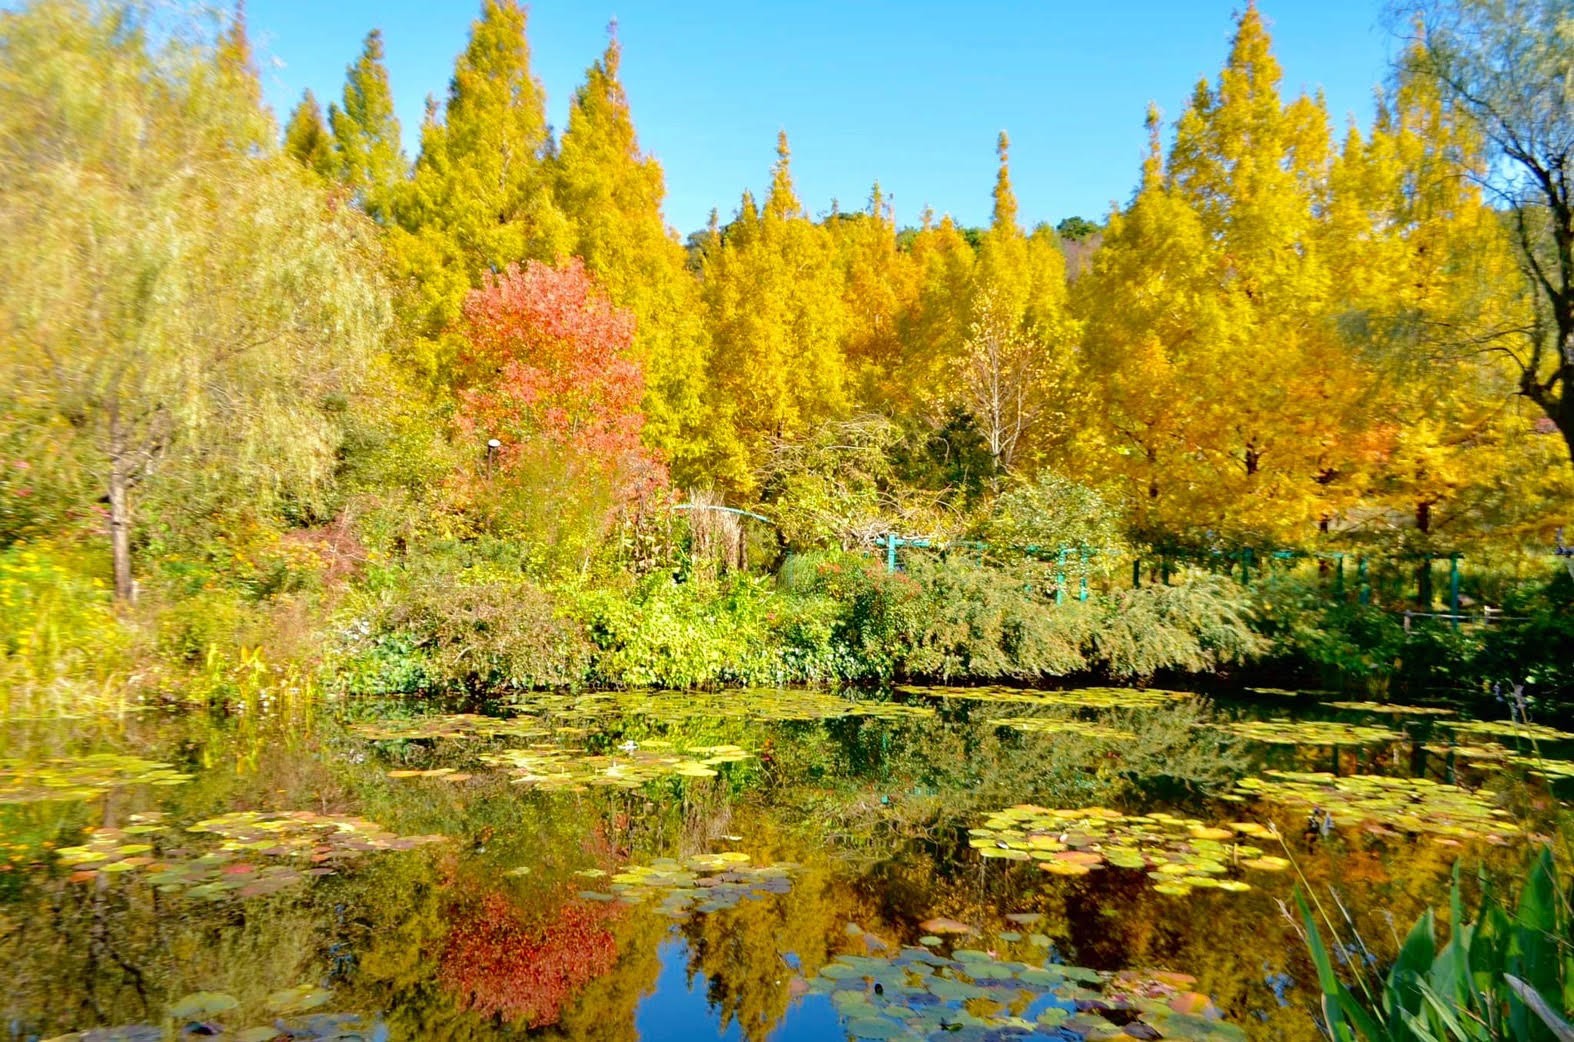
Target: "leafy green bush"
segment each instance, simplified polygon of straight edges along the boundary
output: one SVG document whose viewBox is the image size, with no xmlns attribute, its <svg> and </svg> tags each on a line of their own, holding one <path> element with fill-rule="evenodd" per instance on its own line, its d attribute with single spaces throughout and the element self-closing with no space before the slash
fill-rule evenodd
<svg viewBox="0 0 1574 1042">
<path fill-rule="evenodd" d="M 1016 574 L 958 557 L 940 558 L 916 556 L 908 564 L 908 573 L 921 591 L 916 612 L 922 623 L 911 635 L 898 669 L 902 675 L 921 678 L 1024 679 L 1067 675 L 1085 670 L 1089 664 L 1083 650 L 1091 635 L 1091 614 L 1083 604 L 1054 605 L 1041 591 L 1034 570 Z"/>
<path fill-rule="evenodd" d="M 103 707 L 113 700 L 114 674 L 128 665 L 132 638 L 116 617 L 107 580 L 93 574 L 80 552 L 46 543 L 19 543 L 0 551 L 0 717 L 49 711 L 64 714 Z"/>
<path fill-rule="evenodd" d="M 1198 570 L 1183 570 L 1172 584 L 1149 585 L 1115 593 L 1098 603 L 1099 617 L 1090 630 L 1096 661 L 1113 677 L 1147 677 L 1161 670 L 1208 672 L 1222 664 L 1243 662 L 1261 653 L 1269 645 L 1253 630 L 1250 593 L 1226 576 Z"/>
<path fill-rule="evenodd" d="M 1258 588 L 1260 629 L 1273 643 L 1271 658 L 1276 669 L 1313 675 L 1321 687 L 1356 687 L 1374 694 L 1447 688 L 1462 694 L 1481 694 L 1497 684 L 1524 685 L 1528 695 L 1541 701 L 1574 702 L 1574 581 L 1560 571 L 1548 583 L 1523 586 L 1508 593 L 1502 603 L 1502 618 L 1487 625 L 1472 623 L 1457 628 L 1442 620 L 1416 617 L 1407 628 L 1402 614 L 1390 608 L 1329 597 L 1323 584 L 1296 577 L 1276 577 Z"/>
<path fill-rule="evenodd" d="M 1498 681 L 1523 685 L 1536 698 L 1574 704 L 1574 577 L 1561 570 L 1544 586 L 1514 593 L 1504 602 L 1506 621 L 1486 627 L 1480 635 L 1480 648 L 1472 662 L 1474 676 L 1485 688 Z"/>
<path fill-rule="evenodd" d="M 1051 550 L 1080 547 L 1098 550 L 1114 550 L 1124 545 L 1119 530 L 1119 515 L 1093 490 L 1046 470 L 1031 482 L 1024 482 L 1004 493 L 996 500 L 983 527 L 982 535 L 994 546 Z"/>
<path fill-rule="evenodd" d="M 550 593 L 520 576 L 501 577 L 483 572 L 461 574 L 448 582 L 425 580 L 384 592 L 349 620 L 338 656 L 342 685 L 353 693 L 411 692 L 431 689 L 475 692 L 582 684 L 588 672 L 592 647 L 582 628 L 563 613 Z"/>
<path fill-rule="evenodd" d="M 927 606 L 923 585 L 905 573 L 889 573 L 881 563 L 866 555 L 832 551 L 788 557 L 779 575 L 779 587 L 789 600 L 816 599 L 826 602 L 835 616 L 827 645 L 836 678 L 849 681 L 888 680 L 896 676 L 916 636 L 921 632 Z"/>
</svg>

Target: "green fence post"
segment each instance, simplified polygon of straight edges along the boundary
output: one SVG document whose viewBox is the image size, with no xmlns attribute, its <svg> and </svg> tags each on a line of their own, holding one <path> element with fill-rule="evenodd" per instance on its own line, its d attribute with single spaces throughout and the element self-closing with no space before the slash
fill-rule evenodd
<svg viewBox="0 0 1574 1042">
<path fill-rule="evenodd" d="M 1450 554 L 1450 607 L 1452 627 L 1457 631 L 1460 627 L 1460 573 L 1459 566 L 1460 554 Z"/>
<path fill-rule="evenodd" d="M 897 538 L 893 532 L 886 535 L 886 548 L 887 552 L 886 559 L 888 573 L 895 573 L 897 564 L 896 557 Z"/>
<path fill-rule="evenodd" d="M 1088 566 L 1089 554 L 1086 548 L 1082 548 L 1080 552 L 1080 560 L 1081 566 L 1079 590 L 1079 602 L 1085 602 L 1089 599 Z"/>
<path fill-rule="evenodd" d="M 1339 552 L 1336 556 L 1335 589 L 1338 596 L 1342 601 L 1345 592 L 1344 577 L 1344 554 Z"/>
<path fill-rule="evenodd" d="M 1066 548 L 1061 548 L 1057 555 L 1057 564 L 1055 602 L 1058 606 L 1064 603 L 1064 590 L 1066 578 L 1065 571 L 1065 564 L 1067 552 Z"/>
</svg>

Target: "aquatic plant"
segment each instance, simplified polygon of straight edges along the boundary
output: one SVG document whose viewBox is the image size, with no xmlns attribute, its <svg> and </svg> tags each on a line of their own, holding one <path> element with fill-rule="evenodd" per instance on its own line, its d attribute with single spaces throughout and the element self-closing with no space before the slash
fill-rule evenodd
<svg viewBox="0 0 1574 1042">
<path fill-rule="evenodd" d="M 635 747 L 610 754 L 588 754 L 583 751 L 550 746 L 536 746 L 483 755 L 480 759 L 485 763 L 508 768 L 515 784 L 528 784 L 546 791 L 584 791 L 589 787 L 637 788 L 649 782 L 665 777 L 708 778 L 717 776 L 717 766 L 750 759 L 753 754 L 736 746 L 726 745 L 699 747 L 673 752 L 654 747 L 657 743 L 647 742 L 645 748 Z"/>
<path fill-rule="evenodd" d="M 77 883 L 132 874 L 161 891 L 214 900 L 265 896 L 315 877 L 332 874 L 340 863 L 371 852 L 407 850 L 446 839 L 436 835 L 398 836 L 363 818 L 306 811 L 275 813 L 248 811 L 226 814 L 185 827 L 185 834 L 218 836 L 222 842 L 201 852 L 186 847 L 187 839 L 159 813 L 132 814 L 126 827 L 93 829 L 81 845 L 61 847 L 54 852 L 59 862 L 73 870 L 70 878 Z"/>
<path fill-rule="evenodd" d="M 1044 735 L 1076 734 L 1086 738 L 1107 741 L 1133 741 L 1138 736 L 1133 732 L 1102 723 L 1051 717 L 1029 717 L 1017 716 L 991 718 L 986 722 L 992 726 L 1007 727 L 1026 733 Z"/>
<path fill-rule="evenodd" d="M 353 1014 L 325 1012 L 321 1009 L 332 1000 L 332 991 L 310 982 L 271 992 L 258 1008 L 244 1008 L 240 1000 L 226 992 L 204 991 L 190 993 L 172 1001 L 164 1009 L 166 1025 L 140 1024 L 104 1028 L 58 1036 L 51 1042 L 158 1042 L 170 1036 L 166 1029 L 170 1023 L 198 1027 L 200 1031 L 182 1030 L 182 1038 L 193 1034 L 245 1042 L 271 1042 L 276 1039 L 315 1042 L 358 1042 L 362 1039 L 386 1035 L 386 1027 L 376 1018 Z M 260 1020 L 266 1014 L 272 1023 L 230 1028 L 231 1024 L 245 1025 L 248 1020 Z"/>
<path fill-rule="evenodd" d="M 1456 716 L 1456 710 L 1446 708 L 1395 704 L 1367 701 L 1334 701 L 1325 704 L 1331 708 L 1385 715 L 1404 716 Z"/>
<path fill-rule="evenodd" d="M 904 948 L 893 956 L 840 955 L 823 965 L 809 984 L 809 992 L 828 996 L 848 1035 L 860 1039 L 929 1039 L 957 1033 L 964 1038 L 1056 1037 L 1077 1038 L 1123 1037 L 1245 1041 L 1245 1033 L 1224 1021 L 1207 997 L 1191 990 L 1196 978 L 1176 973 L 1107 973 L 1056 963 L 1033 964 L 1002 959 L 987 951 L 960 947 L 945 958 L 928 946 Z"/>
<path fill-rule="evenodd" d="M 1522 831 L 1507 811 L 1496 805 L 1496 793 L 1488 789 L 1471 790 L 1426 779 L 1367 775 L 1336 776 L 1331 774 L 1269 770 L 1261 777 L 1243 779 L 1237 787 L 1240 798 L 1258 798 L 1292 807 L 1307 808 L 1320 815 L 1327 828 L 1365 826 L 1370 833 L 1426 835 L 1445 840 L 1483 840 L 1501 844 Z"/>
<path fill-rule="evenodd" d="M 36 763 L 15 759 L 0 759 L 0 804 L 28 803 L 55 800 L 79 800 L 93 798 L 114 787 L 138 784 L 165 786 L 183 784 L 193 776 L 178 771 L 170 764 L 118 753 L 95 753 L 75 758 L 55 758 Z"/>
<path fill-rule="evenodd" d="M 1504 738 L 1508 737 L 1557 742 L 1574 740 L 1574 734 L 1543 725 L 1511 720 L 1498 721 L 1469 721 L 1447 722 L 1447 726 L 1460 733 Z"/>
<path fill-rule="evenodd" d="M 1342 960 L 1346 974 L 1341 976 L 1319 926 L 1320 919 L 1333 945 L 1367 946 L 1358 936 L 1345 941 L 1336 920 L 1317 903 L 1315 911 L 1298 889 L 1296 903 L 1308 948 L 1318 972 L 1326 1031 L 1337 1042 L 1568 1042 L 1574 1035 L 1567 1017 L 1574 1000 L 1574 919 L 1550 847 L 1542 847 L 1532 858 L 1521 885 L 1518 903 L 1510 910 L 1483 874 L 1481 897 L 1473 921 L 1467 922 L 1457 865 L 1451 890 L 1448 940 L 1439 948 L 1434 913 L 1429 909 L 1417 920 L 1386 975 L 1378 975 L 1363 960 Z"/>
<path fill-rule="evenodd" d="M 475 714 L 434 714 L 405 719 L 393 718 L 353 724 L 349 728 L 352 733 L 364 738 L 380 741 L 511 737 L 532 739 L 549 737 L 553 731 L 534 715 L 511 717 L 493 717 Z"/>
<path fill-rule="evenodd" d="M 1401 741 L 1405 739 L 1404 735 L 1384 727 L 1350 724 L 1331 721 L 1304 721 L 1270 720 L 1266 721 L 1239 721 L 1214 725 L 1220 729 L 1247 739 L 1267 744 L 1320 746 L 1361 745 Z"/>
<path fill-rule="evenodd" d="M 915 696 L 990 703 L 1008 703 L 1052 707 L 1102 709 L 1160 708 L 1197 697 L 1191 692 L 1111 687 L 1091 687 L 1062 690 L 1048 689 L 1041 690 L 998 687 L 898 687 L 899 692 Z"/>
<path fill-rule="evenodd" d="M 607 893 L 585 892 L 579 896 L 592 900 L 615 900 L 632 903 L 654 903 L 659 914 L 678 919 L 694 914 L 707 914 L 733 908 L 743 899 L 788 892 L 791 888 L 791 874 L 800 866 L 787 862 L 755 866 L 747 854 L 735 850 L 720 853 L 692 855 L 683 859 L 659 858 L 646 865 L 630 865 L 611 876 Z"/>
<path fill-rule="evenodd" d="M 1036 863 L 1037 869 L 1056 876 L 1081 876 L 1105 867 L 1147 872 L 1158 892 L 1180 897 L 1198 888 L 1240 891 L 1252 889 L 1248 882 L 1228 876 L 1233 868 L 1243 867 L 1276 870 L 1279 866 L 1263 859 L 1263 849 L 1241 842 L 1245 839 L 1263 839 L 1273 835 L 1267 827 L 1252 821 L 1213 827 L 1196 818 L 1182 818 L 1162 812 L 1133 816 L 1102 807 L 1055 809 L 1023 804 L 994 813 L 978 828 L 969 829 L 969 845 L 985 858 Z"/>
</svg>

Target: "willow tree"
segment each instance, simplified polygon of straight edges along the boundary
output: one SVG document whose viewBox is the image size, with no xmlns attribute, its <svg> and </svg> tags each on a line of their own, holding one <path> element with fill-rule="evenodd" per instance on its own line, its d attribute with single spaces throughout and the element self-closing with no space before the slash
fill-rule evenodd
<svg viewBox="0 0 1574 1042">
<path fill-rule="evenodd" d="M 1481 180 L 1512 217 L 1527 292 L 1536 304 L 1533 322 L 1496 330 L 1491 337 L 1451 346 L 1475 349 L 1484 343 L 1510 358 L 1518 371 L 1518 392 L 1538 406 L 1563 437 L 1570 459 L 1574 461 L 1574 182 L 1574 85 L 1569 72 L 1574 56 L 1574 11 L 1566 0 L 1401 0 L 1394 7 L 1417 21 L 1416 49 L 1406 57 L 1414 72 L 1433 80 L 1447 104 L 1471 119 L 1488 146 L 1489 163 L 1482 169 Z"/>
<path fill-rule="evenodd" d="M 170 524 L 214 502 L 258 504 L 306 500 L 329 484 L 339 442 L 337 418 L 383 331 L 384 314 L 363 219 L 332 207 L 310 174 L 278 150 L 239 24 L 204 38 L 195 24 L 155 35 L 139 23 L 135 8 L 76 0 L 39 0 L 0 19 L 0 423 L 27 433 L 39 458 L 69 459 L 80 514 L 106 500 L 117 598 L 133 595 L 132 551 L 141 503 L 159 502 Z"/>
</svg>

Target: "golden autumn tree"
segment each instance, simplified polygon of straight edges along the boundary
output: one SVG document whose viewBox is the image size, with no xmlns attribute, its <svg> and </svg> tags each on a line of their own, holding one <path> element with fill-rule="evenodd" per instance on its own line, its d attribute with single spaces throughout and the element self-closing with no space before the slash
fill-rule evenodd
<svg viewBox="0 0 1574 1042">
<path fill-rule="evenodd" d="M 1260 12 L 1251 4 L 1241 16 L 1227 61 L 1215 87 L 1202 82 L 1178 124 L 1167 173 L 1175 189 L 1194 209 L 1210 242 L 1214 299 L 1225 315 L 1222 333 L 1209 347 L 1211 370 L 1187 391 L 1206 396 L 1193 432 L 1202 461 L 1215 471 L 1219 522 L 1242 531 L 1292 541 L 1305 538 L 1328 508 L 1325 499 L 1343 464 L 1346 437 L 1361 390 L 1336 326 L 1327 319 L 1333 287 L 1318 235 L 1330 157 L 1328 122 L 1321 99 L 1303 95 L 1285 104 L 1279 93 L 1280 71 Z"/>
<path fill-rule="evenodd" d="M 903 314 L 898 338 L 901 349 L 894 389 L 896 407 L 920 413 L 938 425 L 953 399 L 949 370 L 957 350 L 968 336 L 976 257 L 974 249 L 949 214 L 935 222 L 932 211 L 925 211 L 920 229 L 913 235 L 907 249 L 917 287 L 914 302 Z"/>
<path fill-rule="evenodd" d="M 1067 310 L 1067 288 L 1064 258 L 1053 231 L 1046 228 L 1026 236 L 1018 223 L 1018 204 L 1010 181 L 1008 136 L 1003 131 L 997 140 L 998 167 L 991 221 L 980 242 L 967 315 L 967 337 L 957 344 L 951 367 L 954 404 L 971 415 L 988 444 L 998 470 L 1009 468 L 1023 449 L 1040 458 L 1069 436 L 1074 391 L 1076 328 Z"/>
<path fill-rule="evenodd" d="M 547 160 L 551 145 L 541 86 L 531 71 L 525 9 L 515 0 L 486 0 L 459 58 L 443 105 L 429 97 L 414 173 L 398 207 L 398 228 L 390 230 L 386 243 L 395 272 L 406 289 L 400 308 L 410 335 L 406 364 L 414 379 L 437 393 L 445 392 L 451 383 L 459 342 L 453 334 L 467 293 L 479 285 L 484 274 L 530 260 L 552 261 L 572 248 L 572 227 L 552 198 L 552 172 Z"/>
<path fill-rule="evenodd" d="M 1206 523 L 1207 507 L 1215 493 L 1209 470 L 1201 465 L 1195 439 L 1206 403 L 1194 384 L 1200 378 L 1211 378 L 1206 359 L 1224 333 L 1224 314 L 1215 295 L 1208 235 L 1197 212 L 1164 178 L 1157 110 L 1149 110 L 1150 147 L 1133 203 L 1110 216 L 1101 248 L 1094 254 L 1090 270 L 1075 282 L 1074 312 L 1085 322 L 1082 357 L 1087 389 L 1099 405 L 1095 423 L 1100 447 L 1072 472 L 1081 479 L 1104 485 L 1117 493 L 1136 532 L 1156 538 L 1164 529 L 1195 522 Z"/>
<path fill-rule="evenodd" d="M 828 231 L 808 218 L 792 184 L 786 134 L 779 135 L 771 187 L 761 211 L 746 192 L 738 216 L 723 233 L 714 228 L 705 247 L 702 271 L 703 293 L 713 337 L 709 375 L 716 397 L 728 415 L 718 418 L 735 432 L 736 442 L 728 458 L 716 460 L 713 473 L 720 482 L 743 491 L 753 490 L 756 470 L 764 463 L 773 439 L 798 437 L 817 423 L 845 412 L 849 405 L 843 345 L 846 323 L 835 245 Z"/>
<path fill-rule="evenodd" d="M 633 348 L 646 373 L 645 413 L 647 442 L 667 457 L 680 484 L 698 480 L 706 450 L 705 362 L 707 338 L 697 284 L 685 267 L 684 250 L 663 219 L 664 177 L 658 161 L 640 151 L 628 99 L 619 75 L 622 51 L 614 33 L 601 58 L 587 70 L 585 81 L 575 93 L 554 166 L 555 199 L 572 227 L 572 248 L 615 304 L 630 310 L 637 320 Z"/>
<path fill-rule="evenodd" d="M 1482 195 L 1487 161 L 1483 143 L 1472 124 L 1449 106 L 1433 80 L 1415 73 L 1422 56 L 1414 47 L 1403 63 L 1397 89 L 1381 105 L 1370 135 L 1352 129 L 1331 174 L 1325 248 L 1339 291 L 1340 322 L 1358 358 L 1371 372 L 1360 454 L 1350 462 L 1358 471 L 1365 502 L 1346 523 L 1363 528 L 1411 528 L 1424 542 L 1458 540 L 1466 529 L 1533 521 L 1559 467 L 1549 439 L 1536 434 L 1537 409 L 1516 394 L 1517 371 L 1493 346 L 1502 332 L 1529 324 L 1528 307 L 1516 290 L 1517 268 L 1506 226 Z M 1473 342 L 1476 350 L 1459 350 L 1457 344 Z"/>
<path fill-rule="evenodd" d="M 1090 323 L 1087 354 L 1109 441 L 1144 475 L 1128 493 L 1153 527 L 1228 533 L 1232 538 L 1295 541 L 1309 538 L 1328 509 L 1329 485 L 1340 475 L 1361 388 L 1329 309 L 1331 278 L 1318 246 L 1330 148 L 1322 101 L 1304 96 L 1284 104 L 1278 91 L 1280 72 L 1259 12 L 1251 5 L 1240 17 L 1230 54 L 1216 84 L 1201 82 L 1178 124 L 1168 161 L 1161 171 L 1156 116 L 1149 114 L 1154 138 L 1136 200 L 1111 226 L 1086 286 L 1078 283 L 1081 312 Z"/>
<path fill-rule="evenodd" d="M 848 324 L 845 343 L 849 383 L 854 399 L 868 406 L 888 407 L 902 400 L 902 390 L 898 387 L 904 350 L 902 319 L 917 304 L 918 272 L 910 253 L 900 250 L 891 207 L 877 181 L 872 187 L 867 207 L 861 212 L 833 213 L 825 222 L 836 246 Z"/>
</svg>

